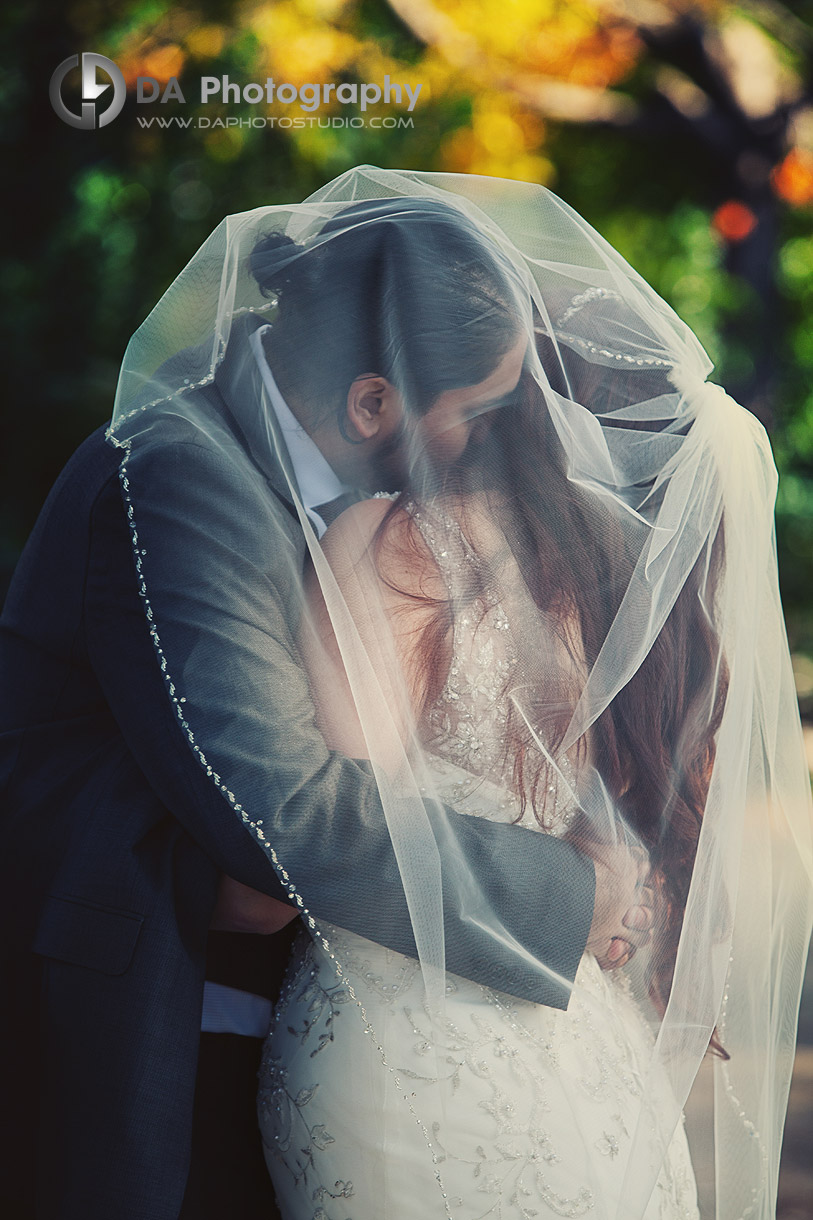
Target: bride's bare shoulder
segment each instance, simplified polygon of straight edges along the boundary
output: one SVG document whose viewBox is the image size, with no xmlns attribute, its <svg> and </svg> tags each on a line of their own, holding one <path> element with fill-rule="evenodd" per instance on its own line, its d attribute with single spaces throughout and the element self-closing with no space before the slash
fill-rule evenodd
<svg viewBox="0 0 813 1220">
<path fill-rule="evenodd" d="M 399 506 L 394 508 L 392 498 L 374 497 L 356 503 L 342 513 L 332 524 L 322 539 L 322 548 L 338 578 L 352 570 L 355 579 L 374 579 L 395 587 L 400 593 L 409 596 L 419 592 L 424 596 L 435 597 L 446 594 L 439 571 L 432 553 L 409 511 Z"/>
<path fill-rule="evenodd" d="M 351 556 L 357 558 L 368 548 L 374 540 L 384 519 L 392 509 L 393 502 L 390 498 L 374 497 L 356 502 L 345 510 L 330 526 L 322 538 L 322 548 L 329 559 Z"/>
</svg>

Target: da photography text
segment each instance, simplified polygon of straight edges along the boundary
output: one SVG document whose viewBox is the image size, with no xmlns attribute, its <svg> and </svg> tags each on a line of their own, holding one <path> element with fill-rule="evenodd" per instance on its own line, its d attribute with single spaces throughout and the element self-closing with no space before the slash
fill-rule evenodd
<svg viewBox="0 0 813 1220">
<path fill-rule="evenodd" d="M 393 83 L 389 75 L 385 75 L 383 85 L 374 82 L 360 83 L 344 83 L 304 84 L 298 87 L 290 83 L 277 83 L 269 76 L 264 83 L 252 82 L 241 86 L 227 77 L 201 77 L 199 100 L 201 104 L 218 101 L 232 104 L 242 102 L 253 105 L 262 103 L 290 105 L 297 103 L 302 111 L 313 112 L 335 100 L 341 104 L 358 106 L 364 113 L 369 106 L 380 103 L 402 105 L 411 113 L 420 95 L 422 84 Z M 178 78 L 174 77 L 162 88 L 158 80 L 150 77 L 138 77 L 136 96 L 137 103 L 174 102 L 187 103 Z"/>
<path fill-rule="evenodd" d="M 240 84 L 224 75 L 200 77 L 195 102 L 203 107 L 213 103 L 296 107 L 307 115 L 317 115 L 322 107 L 351 106 L 366 114 L 368 108 L 379 105 L 400 107 L 411 115 L 424 86 L 395 81 L 387 74 L 382 82 L 334 82 L 294 84 L 267 77 L 265 81 Z M 93 52 L 85 52 L 67 57 L 52 73 L 49 90 L 52 107 L 62 121 L 75 128 L 93 130 L 106 126 L 118 117 L 124 106 L 127 92 L 124 75 L 114 60 Z M 170 102 L 186 107 L 189 103 L 180 80 L 174 76 L 164 83 L 149 75 L 135 78 L 135 103 L 140 107 L 160 107 Z M 208 127 L 216 124 L 190 120 L 156 123 L 155 126 Z M 81 103 L 76 107 L 76 83 L 81 83 Z M 73 77 L 73 88 L 65 99 L 64 92 Z M 140 126 L 151 126 L 139 117 Z M 279 117 L 276 125 L 284 125 Z"/>
</svg>

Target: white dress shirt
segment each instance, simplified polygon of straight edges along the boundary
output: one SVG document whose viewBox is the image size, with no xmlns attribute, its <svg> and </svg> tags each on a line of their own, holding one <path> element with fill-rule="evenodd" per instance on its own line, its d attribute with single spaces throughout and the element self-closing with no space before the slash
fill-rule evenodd
<svg viewBox="0 0 813 1220">
<path fill-rule="evenodd" d="M 314 509 L 352 490 L 350 486 L 342 483 L 314 442 L 294 416 L 284 399 L 268 365 L 262 339 L 272 327 L 266 325 L 252 333 L 250 340 L 262 377 L 269 401 L 280 427 L 288 451 L 302 504 L 319 538 L 326 532 L 326 524 Z M 204 986 L 203 1008 L 201 1029 L 205 1032 L 242 1034 L 247 1036 L 264 1037 L 270 1027 L 271 1003 L 265 998 L 207 980 Z"/>
<path fill-rule="evenodd" d="M 262 375 L 264 385 L 287 447 L 303 506 L 320 539 L 328 527 L 314 509 L 354 490 L 350 485 L 342 483 L 312 439 L 290 410 L 281 393 L 265 357 L 263 336 L 272 329 L 268 324 L 253 332 L 250 341 Z"/>
</svg>

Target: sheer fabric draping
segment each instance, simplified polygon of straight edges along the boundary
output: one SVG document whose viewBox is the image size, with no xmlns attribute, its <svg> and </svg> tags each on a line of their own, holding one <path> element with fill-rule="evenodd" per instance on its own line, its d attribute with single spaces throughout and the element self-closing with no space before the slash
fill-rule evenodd
<svg viewBox="0 0 813 1220">
<path fill-rule="evenodd" d="M 764 428 L 708 379 L 713 367 L 695 335 L 620 256 L 564 202 L 540 186 L 486 178 L 358 167 L 301 202 L 227 216 L 198 251 L 132 338 L 123 363 L 109 439 L 122 450 L 122 480 L 142 597 L 168 691 L 190 746 L 234 813 L 266 848 L 315 941 L 350 998 L 337 1022 L 363 1027 L 422 1141 L 434 1185 L 423 1215 L 482 1215 L 453 1199 L 441 1137 L 457 1105 L 443 1037 L 463 985 L 445 969 L 444 901 L 514 957 L 516 979 L 551 976 L 551 966 L 515 942 L 457 844 L 449 810 L 529 826 L 595 852 L 626 843 L 646 874 L 657 913 L 652 944 L 618 975 L 579 969 L 568 1008 L 605 1032 L 638 1020 L 628 1048 L 592 1046 L 594 1068 L 628 1054 L 624 1100 L 583 1122 L 584 1063 L 561 1047 L 546 1071 L 547 1129 L 567 1121 L 569 1165 L 576 1154 L 586 1195 L 568 1191 L 541 1145 L 506 1160 L 544 1184 L 501 1196 L 503 1215 L 592 1214 L 626 1220 L 651 1215 L 664 1164 L 701 1065 L 713 1061 L 713 1198 L 706 1213 L 722 1220 L 771 1216 L 811 909 L 811 802 L 778 589 L 772 517 L 777 477 Z M 401 985 L 402 955 L 374 958 L 375 988 L 363 970 L 355 931 L 334 930 L 329 903 L 309 889 L 308 846 L 270 826 L 266 810 L 300 732 L 327 731 L 332 699 L 358 727 L 357 757 L 376 783 L 370 818 L 383 819 L 396 855 L 419 965 L 409 993 L 427 1044 L 421 1088 L 408 1071 L 397 1022 L 375 987 Z M 339 567 L 299 484 L 252 336 L 265 326 L 259 341 L 271 372 L 313 439 L 342 416 L 354 378 L 383 377 L 403 413 L 388 446 L 357 447 L 354 472 L 338 471 L 339 483 L 363 504 L 342 532 L 355 570 Z M 516 385 L 468 405 L 466 417 L 431 409 L 461 388 L 481 385 L 520 346 Z M 152 571 L 152 556 L 181 525 L 194 585 L 180 590 Z M 254 728 L 220 715 L 225 631 Z M 295 692 L 287 708 L 264 678 L 284 656 L 308 667 L 312 703 Z M 238 530 L 192 461 L 200 455 L 246 495 Z M 390 610 L 415 563 L 429 564 L 433 579 L 407 591 L 415 619 L 406 643 Z M 531 1019 L 508 974 L 504 993 L 493 992 L 515 1025 Z M 373 1106 L 376 1085 L 360 1077 L 347 1108 Z M 368 538 L 366 497 L 377 493 L 378 517 Z M 472 1106 L 494 1101 L 484 1076 L 481 1097 L 470 1081 Z M 283 512 L 255 513 L 263 497 Z"/>
</svg>

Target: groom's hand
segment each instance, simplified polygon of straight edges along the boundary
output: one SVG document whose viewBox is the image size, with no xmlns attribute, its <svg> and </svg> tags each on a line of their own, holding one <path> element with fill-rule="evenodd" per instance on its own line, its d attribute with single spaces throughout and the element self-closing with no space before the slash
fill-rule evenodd
<svg viewBox="0 0 813 1220">
<path fill-rule="evenodd" d="M 211 930 L 272 935 L 296 919 L 299 913 L 297 908 L 272 898 L 226 875 L 221 875 L 219 886 L 217 903 L 210 926 Z"/>
<path fill-rule="evenodd" d="M 654 917 L 652 892 L 647 886 L 649 863 L 642 851 L 622 844 L 612 845 L 594 843 L 586 848 L 595 865 L 596 884 L 593 920 L 586 947 L 597 959 L 602 969 L 609 970 L 625 965 L 637 950 L 649 942 Z"/>
</svg>

